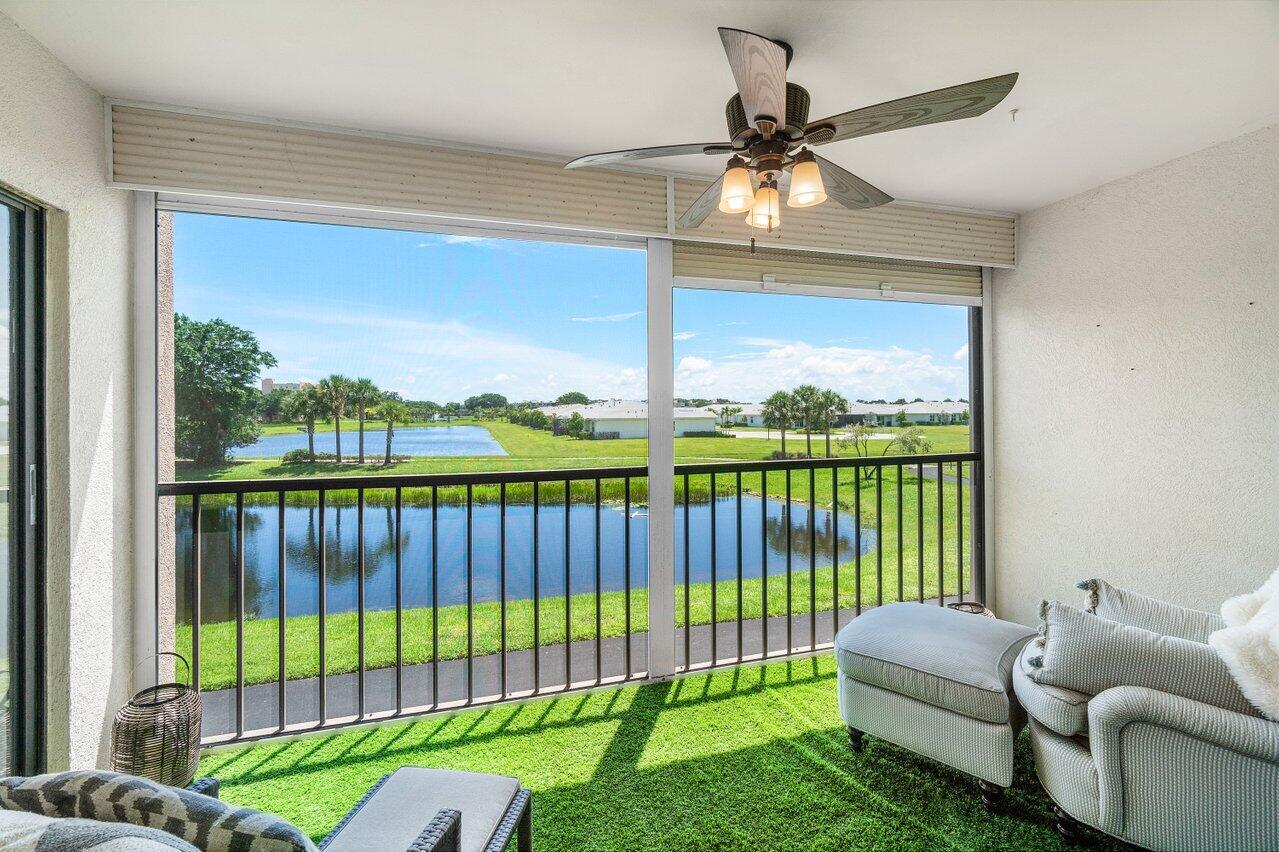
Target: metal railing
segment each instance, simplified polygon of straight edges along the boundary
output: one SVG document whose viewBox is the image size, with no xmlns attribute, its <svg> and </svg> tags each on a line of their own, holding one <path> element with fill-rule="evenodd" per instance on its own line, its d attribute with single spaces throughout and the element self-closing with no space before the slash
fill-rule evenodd
<svg viewBox="0 0 1279 852">
<path fill-rule="evenodd" d="M 625 682 L 648 677 L 647 468 L 637 466 L 536 471 L 179 482 L 158 485 L 159 508 L 173 530 L 172 638 L 159 640 L 191 657 L 193 681 L 203 696 L 205 742 L 234 742 Z M 829 645 L 840 626 L 865 608 L 892 600 L 950 600 L 981 591 L 964 504 L 980 481 L 980 455 L 959 453 L 908 457 L 809 459 L 676 465 L 675 625 L 656 625 L 655 638 L 670 638 L 683 653 L 678 668 L 687 670 L 817 650 Z"/>
</svg>

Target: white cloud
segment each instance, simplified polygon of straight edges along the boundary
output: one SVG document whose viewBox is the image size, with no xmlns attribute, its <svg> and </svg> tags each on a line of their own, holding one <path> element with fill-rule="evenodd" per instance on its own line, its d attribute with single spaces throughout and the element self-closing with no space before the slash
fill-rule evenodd
<svg viewBox="0 0 1279 852">
<path fill-rule="evenodd" d="M 473 235 L 457 234 L 449 234 L 447 235 L 431 235 L 416 244 L 418 248 L 429 248 L 441 245 L 468 245 L 485 246 L 497 248 L 506 248 L 513 245 L 512 241 L 496 238 Z"/>
<path fill-rule="evenodd" d="M 596 316 L 571 317 L 572 322 L 590 323 L 621 322 L 643 315 L 644 310 L 637 311 Z"/>
<path fill-rule="evenodd" d="M 686 356 L 680 360 L 676 370 L 687 372 L 701 372 L 711 369 L 714 365 L 713 361 L 694 356 Z"/>
<path fill-rule="evenodd" d="M 606 350 L 601 357 L 530 343 L 512 334 L 488 330 L 456 320 L 415 320 L 354 311 L 333 311 L 323 307 L 263 305 L 260 312 L 296 322 L 302 327 L 324 331 L 275 332 L 263 343 L 285 363 L 296 363 L 304 353 L 305 361 L 322 367 L 325 374 L 336 371 L 370 376 L 387 390 L 399 390 L 407 396 L 441 401 L 458 400 L 472 393 L 493 390 L 492 384 L 502 382 L 501 392 L 514 399 L 551 399 L 567 390 L 581 390 L 594 398 L 643 398 L 646 394 L 646 370 L 610 359 Z M 352 363 L 352 341 L 368 341 L 360 363 Z M 493 377 L 483 387 L 476 377 Z M 521 370 L 519 377 L 509 372 L 516 364 Z"/>
<path fill-rule="evenodd" d="M 685 331 L 680 332 L 675 332 L 673 335 L 673 341 L 686 341 L 694 338 L 697 336 L 697 332 Z"/>
<path fill-rule="evenodd" d="M 817 346 L 804 341 L 786 341 L 761 338 L 748 338 L 737 342 L 753 347 L 755 351 L 736 353 L 713 361 L 692 356 L 681 359 L 675 371 L 675 390 L 677 396 L 718 396 L 745 401 L 760 401 L 775 391 L 806 383 L 833 388 L 850 399 L 912 397 L 937 398 L 962 396 L 967 383 L 967 374 L 962 365 L 936 362 L 931 353 L 898 348 L 876 349 L 835 346 Z"/>
<path fill-rule="evenodd" d="M 968 357 L 969 349 L 968 344 L 965 344 L 953 353 L 953 360 L 962 360 Z"/>
</svg>

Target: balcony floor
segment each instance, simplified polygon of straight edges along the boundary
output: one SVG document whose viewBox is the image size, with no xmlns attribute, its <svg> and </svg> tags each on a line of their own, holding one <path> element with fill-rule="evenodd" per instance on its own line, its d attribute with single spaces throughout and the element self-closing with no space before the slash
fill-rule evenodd
<svg viewBox="0 0 1279 852">
<path fill-rule="evenodd" d="M 981 807 L 975 781 L 887 743 L 872 740 L 862 755 L 851 753 L 837 710 L 834 659 L 827 657 L 725 669 L 672 681 L 494 706 L 377 727 L 211 753 L 200 768 L 222 780 L 224 799 L 279 813 L 319 839 L 380 776 L 402 765 L 427 765 L 514 775 L 533 791 L 535 848 L 544 850 L 841 849 L 866 848 L 1063 849 L 1051 825 L 1051 806 L 1034 777 L 1026 738 L 1018 745 L 1018 781 L 1007 797 L 1006 813 L 992 817 Z"/>
</svg>

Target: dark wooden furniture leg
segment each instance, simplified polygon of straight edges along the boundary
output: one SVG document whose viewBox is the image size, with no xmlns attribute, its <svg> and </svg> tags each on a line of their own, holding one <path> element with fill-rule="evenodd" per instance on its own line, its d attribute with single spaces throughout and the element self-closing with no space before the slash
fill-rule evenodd
<svg viewBox="0 0 1279 852">
<path fill-rule="evenodd" d="M 1005 788 L 985 780 L 979 780 L 982 804 L 989 811 L 993 812 L 997 811 L 1002 803 Z"/>
<path fill-rule="evenodd" d="M 864 732 L 859 729 L 850 726 L 847 728 L 850 744 L 852 750 L 859 753 L 863 751 L 865 744 L 865 737 Z"/>
<path fill-rule="evenodd" d="M 1060 807 L 1054 806 L 1055 829 L 1063 841 L 1069 845 L 1078 845 L 1081 841 L 1080 830 L 1081 824 Z"/>
</svg>

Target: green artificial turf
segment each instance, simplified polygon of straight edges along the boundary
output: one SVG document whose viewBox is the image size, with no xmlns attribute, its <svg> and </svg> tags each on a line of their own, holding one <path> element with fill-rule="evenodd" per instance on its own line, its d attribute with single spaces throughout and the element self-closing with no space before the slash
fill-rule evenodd
<svg viewBox="0 0 1279 852">
<path fill-rule="evenodd" d="M 1018 744 L 1016 782 L 1000 815 L 982 809 L 975 780 L 884 742 L 871 740 L 863 754 L 851 753 L 838 715 L 834 661 L 824 657 L 760 666 L 745 666 L 659 683 L 496 706 L 325 736 L 264 744 L 206 755 L 200 771 L 220 778 L 225 800 L 268 810 L 288 819 L 319 840 L 379 777 L 403 765 L 420 765 L 515 775 L 532 791 L 535 850 L 638 850 L 1063 849 L 1051 826 L 1051 805 L 1034 778 L 1025 735 Z"/>
</svg>

